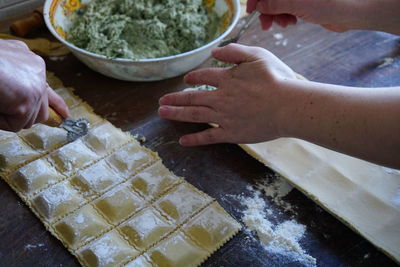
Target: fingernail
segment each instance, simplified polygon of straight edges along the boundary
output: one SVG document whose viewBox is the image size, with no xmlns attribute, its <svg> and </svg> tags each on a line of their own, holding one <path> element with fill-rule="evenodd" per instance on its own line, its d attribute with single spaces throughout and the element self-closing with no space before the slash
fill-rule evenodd
<svg viewBox="0 0 400 267">
<path fill-rule="evenodd" d="M 192 72 L 187 73 L 184 77 L 183 80 L 185 83 L 191 83 L 189 82 L 188 82 L 191 76 L 192 76 Z"/>
<path fill-rule="evenodd" d="M 214 53 L 219 51 L 224 48 L 222 47 L 218 47 L 214 49 L 213 48 L 212 53 Z"/>
<path fill-rule="evenodd" d="M 159 97 L 159 105 L 162 105 L 165 100 L 164 101 L 165 97 L 163 95 L 160 99 Z"/>
<path fill-rule="evenodd" d="M 65 109 L 65 113 L 66 117 L 64 118 L 68 118 L 70 115 L 70 113 L 68 107 Z"/>
<path fill-rule="evenodd" d="M 187 139 L 185 137 L 181 137 L 179 140 L 179 144 L 182 146 L 187 146 L 184 144 L 188 141 L 184 140 Z"/>
<path fill-rule="evenodd" d="M 163 115 L 163 113 L 165 113 L 167 109 L 165 106 L 160 106 L 158 109 L 158 111 L 159 115 Z"/>
</svg>

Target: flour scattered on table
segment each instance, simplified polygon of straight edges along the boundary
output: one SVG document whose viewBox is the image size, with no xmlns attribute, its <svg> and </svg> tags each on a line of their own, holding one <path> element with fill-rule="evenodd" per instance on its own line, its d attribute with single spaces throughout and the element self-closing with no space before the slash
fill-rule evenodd
<svg viewBox="0 0 400 267">
<path fill-rule="evenodd" d="M 275 42 L 276 47 L 277 46 L 282 45 L 283 46 L 287 46 L 288 42 L 288 39 L 282 39 Z"/>
<path fill-rule="evenodd" d="M 283 34 L 281 33 L 277 33 L 273 34 L 273 37 L 278 40 L 282 39 L 283 38 Z"/>
<path fill-rule="evenodd" d="M 281 201 L 283 197 L 287 195 L 291 192 L 293 188 L 289 183 L 284 180 L 284 178 L 277 174 L 276 174 L 271 178 L 273 178 L 272 182 L 267 181 L 269 180 L 264 180 L 264 181 L 257 184 L 256 187 L 264 192 L 265 195 L 272 198 L 277 201 Z"/>
<path fill-rule="evenodd" d="M 294 213 L 296 213 L 294 208 L 291 204 L 287 202 L 282 199 L 284 197 L 289 193 L 290 193 L 293 188 L 289 183 L 284 180 L 280 175 L 276 174 L 270 182 L 268 178 L 255 185 L 257 189 L 264 193 L 264 195 L 270 198 L 271 198 L 272 202 L 280 207 L 285 211 L 290 211 Z"/>
<path fill-rule="evenodd" d="M 23 247 L 28 250 L 29 250 L 37 248 L 43 247 L 46 245 L 43 243 L 39 243 L 37 244 L 27 244 Z"/>
<path fill-rule="evenodd" d="M 246 227 L 246 229 L 251 235 L 255 234 L 257 238 L 268 252 L 281 255 L 293 261 L 296 261 L 305 266 L 316 266 L 316 259 L 308 254 L 301 246 L 300 242 L 306 231 L 306 226 L 297 222 L 293 218 L 280 223 L 274 223 L 276 220 L 272 210 L 267 208 L 266 203 L 262 196 L 265 196 L 272 200 L 272 202 L 286 211 L 289 210 L 294 213 L 294 207 L 282 199 L 294 188 L 278 175 L 272 179 L 265 179 L 265 181 L 259 183 L 254 187 L 248 186 L 248 190 L 252 196 L 236 195 L 230 195 L 227 197 L 233 197 L 239 200 L 244 207 L 242 211 L 242 220 Z"/>
<path fill-rule="evenodd" d="M 288 42 L 288 39 L 283 37 L 285 36 L 281 33 L 275 33 L 274 35 L 273 33 L 273 38 L 277 40 L 274 44 L 277 46 L 283 45 L 281 46 L 287 46 Z"/>
<path fill-rule="evenodd" d="M 282 223 L 274 225 L 270 220 L 269 222 L 267 213 L 265 212 L 266 208 L 265 202 L 261 197 L 261 192 L 253 189 L 254 197 L 241 197 L 241 203 L 247 208 L 243 211 L 243 215 L 242 219 L 248 230 L 256 234 L 263 246 L 267 251 L 285 256 L 307 266 L 316 266 L 316 259 L 306 253 L 299 243 L 307 228 L 304 225 L 300 224 L 293 220 L 287 220 Z"/>
</svg>

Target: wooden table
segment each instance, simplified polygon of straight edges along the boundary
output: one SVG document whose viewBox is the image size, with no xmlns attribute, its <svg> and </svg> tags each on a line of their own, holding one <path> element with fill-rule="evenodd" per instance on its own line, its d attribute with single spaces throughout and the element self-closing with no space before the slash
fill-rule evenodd
<svg viewBox="0 0 400 267">
<path fill-rule="evenodd" d="M 63 80 L 65 84 L 76 88 L 76 93 L 93 106 L 96 112 L 124 130 L 147 137 L 144 145 L 158 152 L 163 160 L 165 165 L 179 175 L 186 177 L 189 182 L 218 200 L 221 205 L 238 220 L 240 220 L 240 205 L 237 200 L 226 197 L 226 194 L 239 194 L 246 191 L 246 187 L 264 178 L 273 172 L 248 155 L 236 145 L 224 144 L 193 148 L 182 148 L 177 141 L 179 136 L 206 128 L 208 126 L 167 121 L 157 117 L 158 99 L 166 93 L 180 90 L 185 87 L 180 77 L 158 82 L 146 83 L 136 83 L 117 81 L 94 72 L 81 63 L 73 55 L 68 55 L 63 61 L 46 60 L 48 68 Z M 339 34 L 329 32 L 317 26 L 301 22 L 298 26 L 284 29 L 275 26 L 272 31 L 262 32 L 257 25 L 253 25 L 242 39 L 243 44 L 263 46 L 273 52 L 297 72 L 314 81 L 355 86 L 400 86 L 399 38 L 393 35 L 377 32 L 355 31 Z M 287 202 L 296 207 L 297 213 L 284 212 L 267 198 L 268 206 L 276 212 L 282 211 L 277 220 L 282 221 L 292 218 L 308 227 L 306 233 L 300 244 L 311 255 L 317 259 L 317 264 L 323 266 L 357 265 L 370 266 L 395 266 L 394 262 L 366 241 L 297 190 L 293 190 L 284 198 Z M 48 233 L 39 221 L 4 182 L 0 180 L 0 202 L 2 206 L 0 210 L 0 266 L 77 266 L 78 263 L 59 242 Z M 299 262 L 291 262 L 281 256 L 266 252 L 257 241 L 249 238 L 248 234 L 242 231 L 205 262 L 203 266 L 278 266 L 282 265 L 299 266 Z M 377 68 L 386 57 L 395 58 L 394 62 L 387 66 Z"/>
</svg>

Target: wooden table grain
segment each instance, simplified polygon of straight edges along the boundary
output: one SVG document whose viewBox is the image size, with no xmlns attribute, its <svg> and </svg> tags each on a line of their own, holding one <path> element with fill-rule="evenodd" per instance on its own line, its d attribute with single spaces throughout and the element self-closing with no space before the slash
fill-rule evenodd
<svg viewBox="0 0 400 267">
<path fill-rule="evenodd" d="M 179 136 L 206 128 L 206 125 L 172 122 L 157 117 L 158 99 L 166 93 L 180 90 L 185 87 L 180 77 L 157 82 L 145 83 L 124 82 L 105 77 L 89 69 L 70 54 L 61 61 L 46 59 L 48 70 L 52 71 L 63 80 L 66 86 L 75 87 L 77 94 L 94 107 L 96 112 L 124 130 L 146 137 L 144 145 L 158 152 L 165 165 L 177 174 L 186 177 L 189 182 L 216 199 L 235 219 L 240 220 L 240 204 L 237 199 L 225 197 L 229 194 L 237 195 L 246 191 L 246 186 L 254 184 L 273 172 L 248 155 L 237 146 L 230 144 L 223 144 L 192 148 L 183 148 L 178 143 Z M 400 86 L 400 39 L 396 36 L 380 32 L 352 31 L 340 34 L 327 31 L 318 26 L 300 22 L 297 26 L 284 29 L 275 26 L 270 31 L 262 32 L 256 24 L 252 26 L 239 42 L 243 44 L 260 46 L 268 49 L 280 58 L 297 72 L 311 80 L 321 82 L 364 87 L 375 86 Z M 296 208 L 296 213 L 282 210 L 266 197 L 266 201 L 269 207 L 279 214 L 277 220 L 282 221 L 292 218 L 308 227 L 301 244 L 306 252 L 316 258 L 319 266 L 395 266 L 394 262 L 366 241 L 297 190 L 293 190 L 283 199 Z M 4 182 L 0 182 L 0 266 L 79 266 L 77 260 L 56 240 Z M 266 251 L 247 233 L 242 231 L 207 260 L 202 266 L 300 266 L 300 263 Z M 385 58 L 392 58 L 394 62 L 385 66 L 381 66 Z M 203 66 L 211 64 L 209 59 Z"/>
</svg>

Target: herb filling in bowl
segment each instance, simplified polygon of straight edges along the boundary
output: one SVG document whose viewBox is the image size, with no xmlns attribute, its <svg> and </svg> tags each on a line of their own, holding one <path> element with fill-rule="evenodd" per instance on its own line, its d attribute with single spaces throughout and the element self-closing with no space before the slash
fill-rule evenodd
<svg viewBox="0 0 400 267">
<path fill-rule="evenodd" d="M 203 0 L 92 0 L 85 9 L 81 10 L 76 13 L 67 36 L 68 41 L 83 49 L 112 58 L 143 59 L 157 58 L 175 55 L 195 49 L 202 46 L 217 37 L 219 20 L 218 16 L 203 4 Z"/>
</svg>

